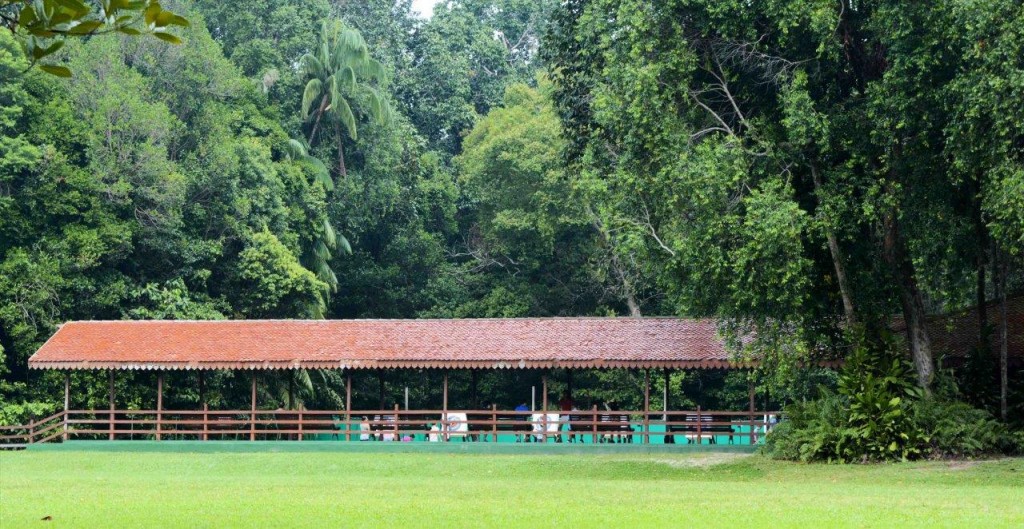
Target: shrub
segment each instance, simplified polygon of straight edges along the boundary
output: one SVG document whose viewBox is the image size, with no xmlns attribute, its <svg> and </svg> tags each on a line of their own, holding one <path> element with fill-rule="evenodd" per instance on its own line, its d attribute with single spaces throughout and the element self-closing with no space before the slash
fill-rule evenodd
<svg viewBox="0 0 1024 529">
<path fill-rule="evenodd" d="M 960 401 L 950 400 L 938 397 L 918 400 L 913 406 L 913 418 L 916 423 L 925 433 L 928 439 L 927 450 L 932 457 L 974 457 L 1001 452 L 1011 443 L 1007 429 L 987 412 Z"/>
<path fill-rule="evenodd" d="M 17 425 L 27 424 L 33 420 L 40 419 L 53 413 L 56 411 L 56 406 L 50 403 L 34 402 L 24 402 L 22 403 L 7 403 L 0 406 L 0 426 Z"/>
<path fill-rule="evenodd" d="M 834 447 L 838 446 L 839 440 L 844 434 L 842 430 L 846 428 L 847 404 L 844 399 L 837 395 L 830 393 L 823 397 L 809 402 L 794 404 L 786 408 L 786 418 L 776 426 L 766 438 L 764 451 L 779 459 L 806 461 L 823 460 L 838 460 L 838 455 Z"/>
<path fill-rule="evenodd" d="M 975 457 L 999 453 L 1024 453 L 1024 432 L 1012 432 L 989 413 L 961 401 L 959 391 L 951 378 L 940 375 L 935 397 L 923 398 L 913 381 L 913 374 L 906 362 L 895 355 L 858 348 L 850 357 L 839 378 L 837 392 L 821 389 L 822 395 L 818 400 L 787 406 L 785 418 L 766 439 L 765 452 L 779 459 L 810 461 L 851 462 L 905 460 L 923 457 Z"/>
<path fill-rule="evenodd" d="M 927 438 L 910 413 L 911 405 L 920 394 L 913 381 L 913 373 L 907 362 L 890 347 L 871 348 L 861 345 L 850 355 L 840 376 L 836 394 L 823 389 L 823 396 L 815 402 L 787 408 L 787 418 L 767 439 L 766 450 L 776 457 L 806 461 L 819 460 L 841 462 L 904 460 L 922 457 Z"/>
</svg>

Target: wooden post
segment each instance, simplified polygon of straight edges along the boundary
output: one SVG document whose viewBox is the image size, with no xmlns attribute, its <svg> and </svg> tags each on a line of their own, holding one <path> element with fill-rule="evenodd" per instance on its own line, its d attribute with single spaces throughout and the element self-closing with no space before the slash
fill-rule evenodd
<svg viewBox="0 0 1024 529">
<path fill-rule="evenodd" d="M 448 406 L 448 374 L 445 370 L 443 377 L 443 404 L 442 409 L 443 411 L 441 425 L 444 433 L 443 438 L 445 442 L 449 441 L 449 435 Z"/>
<path fill-rule="evenodd" d="M 199 396 L 203 411 L 202 416 L 202 441 L 208 441 L 208 405 L 205 396 L 205 373 L 201 369 L 198 373 L 199 379 Z"/>
<path fill-rule="evenodd" d="M 475 410 L 480 408 L 477 389 L 478 387 L 478 372 L 474 369 L 470 369 L 471 377 L 470 391 L 471 395 L 471 407 Z"/>
<path fill-rule="evenodd" d="M 69 441 L 68 426 L 68 415 L 70 400 L 70 373 L 69 371 L 65 373 L 64 409 L 63 426 L 63 441 Z"/>
<path fill-rule="evenodd" d="M 255 369 L 254 371 L 253 369 L 251 381 L 251 408 L 250 419 L 251 417 L 250 426 L 250 441 L 255 441 L 256 419 L 256 400 L 257 396 L 256 375 Z"/>
<path fill-rule="evenodd" d="M 108 415 L 109 427 L 109 440 L 114 440 L 115 436 L 114 411 L 115 407 L 114 372 L 112 368 L 109 372 L 109 411 Z"/>
<path fill-rule="evenodd" d="M 394 405 L 394 419 L 394 433 L 396 442 L 401 442 L 401 434 L 399 424 L 400 410 L 399 406 L 396 402 Z"/>
<path fill-rule="evenodd" d="M 598 408 L 596 404 L 594 404 L 592 410 L 592 415 L 591 419 L 592 423 L 592 440 L 593 444 L 598 444 L 597 426 L 598 418 Z"/>
<path fill-rule="evenodd" d="M 294 370 L 289 370 L 288 401 L 288 410 L 295 410 L 294 393 L 294 377 L 295 373 Z"/>
<path fill-rule="evenodd" d="M 350 372 L 346 374 L 346 393 L 345 416 L 345 425 L 346 433 L 345 437 L 346 441 L 351 441 L 351 392 L 352 378 Z"/>
<path fill-rule="evenodd" d="M 749 408 L 750 418 L 750 444 L 752 445 L 756 444 L 755 425 L 755 389 L 754 380 L 749 380 L 749 402 L 750 410 Z"/>
<path fill-rule="evenodd" d="M 701 406 L 697 404 L 697 442 L 696 444 L 700 445 L 702 441 L 702 437 L 701 433 L 702 427 L 702 423 Z"/>
<path fill-rule="evenodd" d="M 663 402 L 663 421 L 668 422 L 668 414 L 667 414 L 669 406 L 668 403 L 669 396 L 670 378 L 670 372 L 668 368 L 665 368 L 663 373 L 664 379 Z M 666 424 L 666 432 L 668 432 L 668 427 Z"/>
<path fill-rule="evenodd" d="M 649 415 L 650 407 L 649 409 L 650 401 L 650 369 L 645 369 L 644 390 L 644 435 L 643 439 L 645 444 L 649 444 Z"/>
<path fill-rule="evenodd" d="M 162 371 L 158 373 L 157 388 L 157 403 L 156 426 L 156 440 L 160 441 L 162 437 L 162 419 L 163 397 L 163 390 L 164 374 Z"/>
<path fill-rule="evenodd" d="M 496 404 L 492 403 L 491 408 L 492 406 L 492 442 L 498 442 L 497 435 L 497 431 Z"/>
<path fill-rule="evenodd" d="M 542 418 L 541 422 L 542 428 L 542 442 L 547 442 L 547 420 L 548 416 L 547 414 L 548 402 L 547 379 L 546 373 L 542 377 Z"/>
</svg>

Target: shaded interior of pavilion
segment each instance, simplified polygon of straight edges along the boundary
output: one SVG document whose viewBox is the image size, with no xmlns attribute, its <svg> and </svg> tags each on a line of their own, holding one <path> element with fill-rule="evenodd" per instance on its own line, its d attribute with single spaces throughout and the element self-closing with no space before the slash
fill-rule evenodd
<svg viewBox="0 0 1024 529">
<path fill-rule="evenodd" d="M 552 368 L 548 369 L 511 369 L 223 370 L 157 371 L 123 370 L 66 371 L 47 375 L 64 377 L 66 409 L 80 416 L 79 439 L 111 438 L 109 410 L 116 410 L 113 439 L 156 439 L 153 422 L 161 415 L 161 439 L 249 440 L 251 413 L 266 424 L 256 424 L 255 440 L 279 440 L 308 439 L 350 441 L 425 441 L 429 440 L 503 442 L 667 442 L 667 423 L 704 415 L 704 444 L 737 442 L 710 422 L 738 422 L 736 432 L 748 430 L 749 416 L 774 423 L 777 405 L 765 391 L 757 391 L 749 369 L 627 369 Z M 564 423 L 554 433 L 533 423 L 546 410 L 552 422 Z M 687 430 L 677 429 L 671 441 L 694 443 L 695 426 Z M 493 433 L 490 414 L 495 420 L 517 423 Z M 299 413 L 305 414 L 302 433 L 297 428 Z M 181 424 L 207 420 L 205 437 L 199 424 Z M 444 425 L 443 417 L 460 424 Z M 550 434 L 545 436 L 530 434 L 535 430 Z"/>
</svg>

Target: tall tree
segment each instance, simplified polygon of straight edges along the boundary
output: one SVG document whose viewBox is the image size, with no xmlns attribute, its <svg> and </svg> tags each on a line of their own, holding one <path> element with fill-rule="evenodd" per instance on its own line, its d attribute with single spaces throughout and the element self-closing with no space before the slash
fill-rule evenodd
<svg viewBox="0 0 1024 529">
<path fill-rule="evenodd" d="M 604 192 L 602 215 L 627 239 L 651 249 L 647 254 L 662 271 L 657 281 L 680 313 L 722 315 L 777 347 L 776 338 L 795 338 L 790 351 L 812 352 L 823 343 L 840 338 L 851 322 L 868 327 L 870 336 L 883 333 L 895 312 L 902 315 L 920 386 L 930 387 L 935 359 L 926 324 L 929 311 L 956 308 L 972 300 L 978 251 L 958 252 L 957 247 L 979 248 L 978 237 L 999 227 L 992 223 L 980 226 L 959 202 L 965 179 L 950 167 L 949 130 L 961 120 L 949 112 L 950 87 L 1009 85 L 1010 71 L 994 72 L 988 83 L 974 78 L 970 61 L 1004 64 L 1014 48 L 1012 30 L 968 19 L 986 10 L 953 2 L 927 6 L 902 2 L 775 2 L 768 5 L 714 1 L 576 0 L 561 5 L 543 47 L 556 85 L 555 98 L 563 123 L 573 173 Z M 996 128 L 971 127 L 959 144 L 972 149 L 964 159 L 1017 160 L 1020 147 L 1013 139 L 1021 118 L 1014 98 L 980 88 L 959 91 L 981 104 L 1005 107 L 1007 112 L 973 112 L 965 116 L 998 116 Z M 989 201 L 993 219 L 1016 219 L 1003 192 L 989 194 L 975 186 Z M 1018 180 L 1003 162 L 988 181 L 1013 186 Z M 999 19 L 1019 28 L 1019 2 L 1004 6 Z M 963 24 L 1008 36 L 960 37 Z M 981 42 L 999 45 L 1000 53 L 970 58 Z"/>
<path fill-rule="evenodd" d="M 356 140 L 359 116 L 365 116 L 380 123 L 387 123 L 391 118 L 390 104 L 382 91 L 386 82 L 386 76 L 381 63 L 371 57 L 367 45 L 359 32 L 346 26 L 341 21 L 324 21 L 316 51 L 303 56 L 300 61 L 304 77 L 308 80 L 303 91 L 301 111 L 304 120 L 312 124 L 307 141 L 312 145 L 322 131 L 321 123 L 326 117 L 325 130 L 328 125 L 333 125 L 333 133 L 336 141 L 338 174 L 344 179 L 347 175 L 344 152 L 345 136 L 342 132 L 342 126 L 349 139 Z"/>
</svg>

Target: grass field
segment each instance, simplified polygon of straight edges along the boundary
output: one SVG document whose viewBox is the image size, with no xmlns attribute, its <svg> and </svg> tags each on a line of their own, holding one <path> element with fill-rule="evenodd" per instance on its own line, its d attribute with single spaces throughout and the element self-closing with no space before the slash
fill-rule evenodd
<svg viewBox="0 0 1024 529">
<path fill-rule="evenodd" d="M 407 453 L 390 450 L 362 452 L 329 451 L 187 452 L 84 451 L 80 450 L 0 452 L 0 523 L 1 527 L 387 527 L 398 528 L 473 527 L 731 527 L 1024 527 L 1024 459 L 961 463 L 936 462 L 875 466 L 834 466 L 781 463 L 739 453 L 601 453 L 523 454 Z"/>
</svg>

